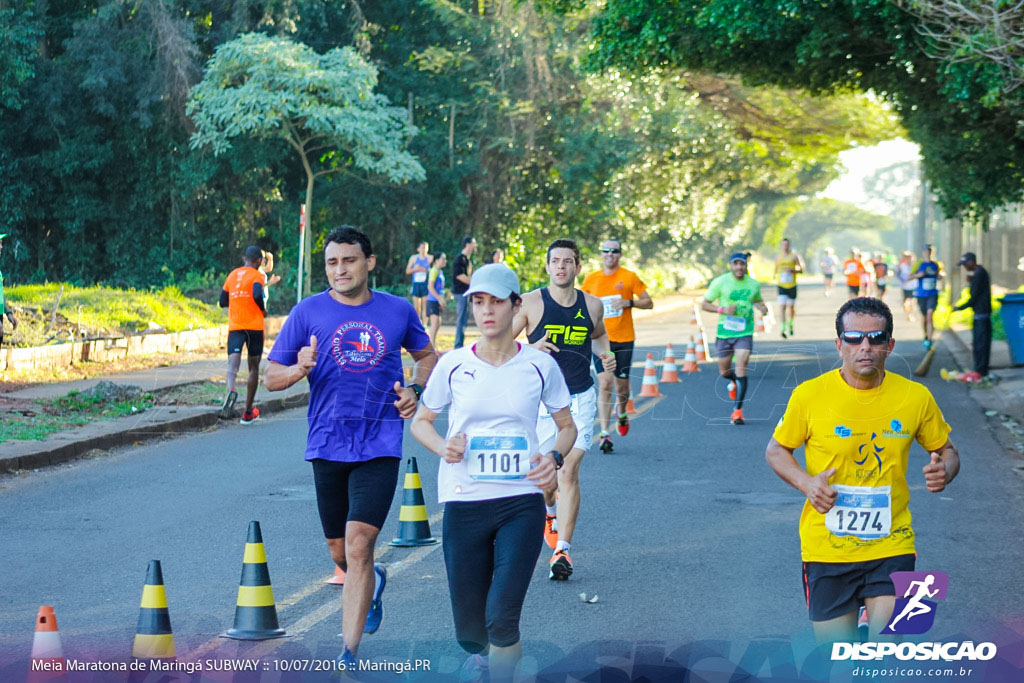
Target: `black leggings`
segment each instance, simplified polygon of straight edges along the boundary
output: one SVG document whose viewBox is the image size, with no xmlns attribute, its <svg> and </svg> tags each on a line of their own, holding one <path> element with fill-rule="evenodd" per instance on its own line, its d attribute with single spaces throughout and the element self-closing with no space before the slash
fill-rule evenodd
<svg viewBox="0 0 1024 683">
<path fill-rule="evenodd" d="M 443 521 L 443 546 L 457 640 L 463 649 L 471 653 L 480 653 L 490 643 L 497 647 L 509 647 L 520 641 L 519 623 L 523 604 L 542 547 L 545 515 L 543 496 L 538 493 L 482 501 L 446 503 Z"/>
</svg>

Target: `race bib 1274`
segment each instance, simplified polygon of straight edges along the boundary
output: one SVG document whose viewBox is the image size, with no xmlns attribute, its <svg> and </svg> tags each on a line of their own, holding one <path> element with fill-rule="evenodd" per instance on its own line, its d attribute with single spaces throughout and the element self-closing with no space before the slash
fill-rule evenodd
<svg viewBox="0 0 1024 683">
<path fill-rule="evenodd" d="M 854 536 L 866 540 L 879 539 L 889 536 L 891 532 L 891 498 L 890 487 L 864 487 L 833 485 L 838 494 L 834 505 L 825 516 L 826 528 L 835 536 Z"/>
</svg>

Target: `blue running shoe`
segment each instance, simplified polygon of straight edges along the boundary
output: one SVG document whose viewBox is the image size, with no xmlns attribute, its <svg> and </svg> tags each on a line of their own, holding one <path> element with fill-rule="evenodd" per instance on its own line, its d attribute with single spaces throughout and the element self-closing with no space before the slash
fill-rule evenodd
<svg viewBox="0 0 1024 683">
<path fill-rule="evenodd" d="M 387 573 L 385 568 L 380 565 L 374 565 L 375 576 L 380 580 L 375 589 L 370 608 L 364 628 L 364 632 L 370 634 L 374 633 L 379 629 L 382 619 L 382 604 L 381 597 L 385 587 L 387 578 Z"/>
</svg>

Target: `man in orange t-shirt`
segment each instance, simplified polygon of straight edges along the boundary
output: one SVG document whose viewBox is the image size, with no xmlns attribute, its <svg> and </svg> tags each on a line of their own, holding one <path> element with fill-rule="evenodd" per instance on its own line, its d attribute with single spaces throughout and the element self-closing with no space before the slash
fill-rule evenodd
<svg viewBox="0 0 1024 683">
<path fill-rule="evenodd" d="M 626 407 L 630 392 L 629 373 L 631 366 L 635 335 L 632 318 L 632 308 L 653 309 L 653 303 L 645 285 L 635 273 L 619 266 L 621 255 L 621 243 L 614 239 L 605 240 L 601 248 L 603 268 L 588 275 L 580 289 L 601 299 L 604 307 L 603 317 L 610 342 L 611 352 L 615 355 L 616 367 L 615 372 L 604 372 L 601 357 L 594 356 L 594 364 L 598 377 L 599 391 L 598 410 L 601 426 L 599 447 L 603 453 L 614 451 L 609 432 L 610 424 L 611 398 L 613 379 L 615 385 L 619 436 L 628 434 L 629 424 Z"/>
<path fill-rule="evenodd" d="M 861 261 L 859 252 L 855 249 L 851 249 L 849 257 L 843 262 L 843 270 L 846 280 L 849 292 L 848 299 L 857 298 L 860 294 L 862 283 L 862 276 L 867 276 L 867 271 L 862 261 Z"/>
<path fill-rule="evenodd" d="M 220 413 L 221 419 L 231 419 L 235 414 L 233 408 L 237 399 L 236 380 L 241 361 L 242 346 L 246 346 L 248 350 L 248 365 L 249 371 L 245 409 L 241 420 L 241 424 L 250 424 L 259 419 L 259 410 L 252 407 L 259 380 L 259 367 L 264 345 L 264 320 L 266 313 L 264 299 L 265 275 L 258 270 L 263 260 L 263 251 L 255 245 L 246 248 L 244 259 L 245 266 L 235 269 L 228 275 L 220 295 L 220 306 L 228 309 L 229 322 L 228 347 L 228 369 L 227 374 L 228 394 Z"/>
</svg>

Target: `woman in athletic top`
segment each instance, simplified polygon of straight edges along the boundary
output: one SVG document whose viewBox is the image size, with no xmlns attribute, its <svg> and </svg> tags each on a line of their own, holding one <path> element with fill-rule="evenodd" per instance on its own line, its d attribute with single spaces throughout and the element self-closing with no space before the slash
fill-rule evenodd
<svg viewBox="0 0 1024 683">
<path fill-rule="evenodd" d="M 570 396 L 561 372 L 551 356 L 514 340 L 512 322 L 520 307 L 520 287 L 516 275 L 504 264 L 490 264 L 473 273 L 467 294 L 474 317 L 483 337 L 475 344 L 445 353 L 426 388 L 412 426 L 412 434 L 421 444 L 441 457 L 438 485 L 439 501 L 444 504 L 443 545 L 457 641 L 470 654 L 462 672 L 464 680 L 489 676 L 491 681 L 511 681 L 522 654 L 519 624 L 523 603 L 542 547 L 545 510 L 542 492 L 556 486 L 556 471 L 574 442 L 577 431 L 569 410 Z M 552 451 L 540 454 L 536 428 L 541 402 L 550 411 L 559 430 Z M 438 435 L 433 423 L 444 408 L 449 408 L 447 436 Z"/>
</svg>

